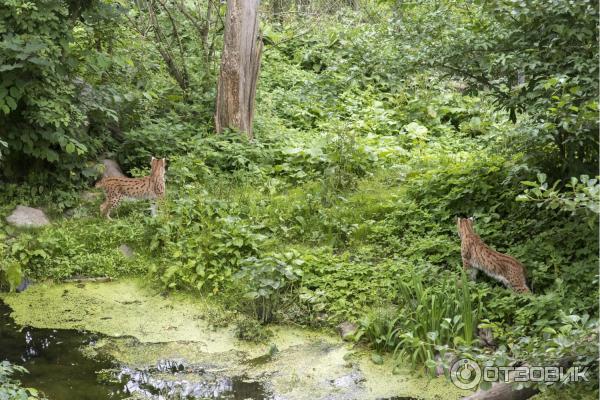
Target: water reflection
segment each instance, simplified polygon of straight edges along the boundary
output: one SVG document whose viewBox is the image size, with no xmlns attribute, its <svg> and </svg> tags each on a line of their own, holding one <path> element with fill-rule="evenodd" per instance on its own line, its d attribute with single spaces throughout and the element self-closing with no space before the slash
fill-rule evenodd
<svg viewBox="0 0 600 400">
<path fill-rule="evenodd" d="M 260 400 L 268 398 L 261 385 L 257 382 L 247 381 L 240 377 L 230 377 L 218 376 L 206 371 L 202 366 L 187 366 L 182 362 L 174 360 L 162 360 L 157 363 L 156 367 L 145 370 L 122 368 L 118 375 L 119 380 L 126 382 L 125 389 L 128 393 L 140 395 L 145 398 L 158 400 L 175 398 L 180 399 L 219 399 L 223 398 L 232 399 L 253 399 Z"/>
<path fill-rule="evenodd" d="M 248 399 L 261 400 L 269 398 L 260 383 L 246 381 L 241 377 L 226 377 L 210 373 L 202 366 L 186 365 L 183 360 L 159 360 L 154 366 L 143 369 L 136 369 L 117 365 L 108 359 L 84 357 L 80 349 L 87 346 L 95 346 L 101 336 L 86 331 L 25 328 L 18 327 L 10 317 L 10 308 L 0 301 L 0 360 L 7 360 L 25 367 L 30 373 L 19 377 L 25 386 L 38 388 L 51 400 L 115 400 L 124 399 L 132 395 L 149 400 L 186 399 Z M 99 379 L 100 371 L 109 376 Z"/>
</svg>

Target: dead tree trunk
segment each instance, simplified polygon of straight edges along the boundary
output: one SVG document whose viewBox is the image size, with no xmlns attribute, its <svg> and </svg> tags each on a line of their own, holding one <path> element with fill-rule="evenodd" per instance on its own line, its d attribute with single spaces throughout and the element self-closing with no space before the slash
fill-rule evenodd
<svg viewBox="0 0 600 400">
<path fill-rule="evenodd" d="M 258 13 L 260 0 L 228 0 L 224 37 L 224 47 L 222 55 L 216 102 L 215 125 L 217 132 L 222 132 L 226 128 L 233 128 L 245 133 L 249 139 L 253 138 L 252 126 L 256 88 L 259 73 L 262 42 L 258 36 Z"/>
</svg>

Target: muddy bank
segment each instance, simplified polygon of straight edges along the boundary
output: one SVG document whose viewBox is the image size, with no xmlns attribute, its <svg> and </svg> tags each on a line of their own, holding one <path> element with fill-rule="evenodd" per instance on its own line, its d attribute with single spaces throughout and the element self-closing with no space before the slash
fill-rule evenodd
<svg viewBox="0 0 600 400">
<path fill-rule="evenodd" d="M 204 299 L 181 294 L 164 297 L 134 279 L 115 282 L 78 284 L 37 285 L 20 294 L 4 294 L 1 299 L 14 310 L 11 315 L 18 325 L 39 328 L 86 330 L 104 335 L 99 340 L 80 346 L 77 350 L 90 359 L 112 359 L 116 364 L 102 375 L 105 381 L 129 387 L 128 393 L 136 398 L 151 398 L 170 393 L 186 398 L 219 398 L 224 393 L 232 399 L 238 391 L 243 398 L 306 399 L 381 399 L 397 397 L 410 397 L 426 399 L 454 399 L 469 394 L 457 389 L 443 378 L 429 380 L 411 375 L 407 368 L 393 375 L 390 359 L 382 365 L 372 364 L 368 353 L 357 351 L 334 336 L 321 332 L 281 326 L 272 327 L 274 335 L 266 344 L 252 344 L 235 339 L 232 327 L 216 328 L 209 322 L 217 306 Z"/>
</svg>

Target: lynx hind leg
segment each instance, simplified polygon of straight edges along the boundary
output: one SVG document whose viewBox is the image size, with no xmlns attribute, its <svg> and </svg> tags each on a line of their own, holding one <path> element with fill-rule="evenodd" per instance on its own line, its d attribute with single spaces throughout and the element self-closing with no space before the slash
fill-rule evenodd
<svg viewBox="0 0 600 400">
<path fill-rule="evenodd" d="M 109 193 L 107 193 L 107 198 L 104 204 L 102 205 L 106 204 L 105 209 L 104 215 L 105 215 L 107 219 L 111 220 L 110 213 L 112 209 L 116 207 L 119 203 L 121 199 L 120 195 L 113 192 Z"/>
<path fill-rule="evenodd" d="M 102 203 L 100 207 L 101 215 L 109 220 L 113 220 L 112 219 L 110 216 L 110 212 L 112 207 L 110 202 L 108 198 L 107 199 L 104 203 Z"/>
<path fill-rule="evenodd" d="M 157 215 L 157 201 L 151 203 L 151 205 L 150 210 L 151 208 L 151 213 L 152 217 L 156 217 Z"/>
<path fill-rule="evenodd" d="M 475 281 L 478 273 L 479 271 L 475 268 L 473 267 L 469 264 L 467 256 L 464 254 L 462 254 L 462 261 L 463 269 L 469 276 L 471 280 Z"/>
<path fill-rule="evenodd" d="M 100 206 L 100 212 L 101 216 L 106 217 L 107 212 L 108 210 L 109 204 L 108 197 Z"/>
<path fill-rule="evenodd" d="M 477 281 L 476 280 L 479 270 L 475 268 L 472 267 L 467 270 L 467 271 L 471 280 L 473 281 Z"/>
</svg>

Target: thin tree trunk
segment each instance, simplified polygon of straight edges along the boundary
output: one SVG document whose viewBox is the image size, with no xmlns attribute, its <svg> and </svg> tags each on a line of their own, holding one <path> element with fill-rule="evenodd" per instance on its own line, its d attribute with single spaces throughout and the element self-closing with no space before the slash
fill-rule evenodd
<svg viewBox="0 0 600 400">
<path fill-rule="evenodd" d="M 224 47 L 221 60 L 221 67 L 218 85 L 216 105 L 215 122 L 216 131 L 220 133 L 226 128 L 233 128 L 245 133 L 249 139 L 253 138 L 252 126 L 256 88 L 259 73 L 262 42 L 258 36 L 258 12 L 260 0 L 227 0 L 228 5 L 224 36 Z"/>
<path fill-rule="evenodd" d="M 155 36 L 155 44 L 157 49 L 161 55 L 167 67 L 168 72 L 176 81 L 182 90 L 185 99 L 187 99 L 187 92 L 189 84 L 189 80 L 185 68 L 182 70 L 177 63 L 173 54 L 170 49 L 169 44 L 162 31 L 154 9 L 155 5 L 154 0 L 147 0 L 146 3 L 150 24 Z M 185 63 L 183 59 L 181 63 Z"/>
</svg>

